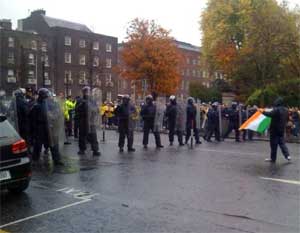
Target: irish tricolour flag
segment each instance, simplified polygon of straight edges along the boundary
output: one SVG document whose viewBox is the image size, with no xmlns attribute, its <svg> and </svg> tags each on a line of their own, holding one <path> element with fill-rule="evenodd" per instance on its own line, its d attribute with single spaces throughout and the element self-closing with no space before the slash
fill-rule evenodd
<svg viewBox="0 0 300 233">
<path fill-rule="evenodd" d="M 262 133 L 268 128 L 271 122 L 271 118 L 264 115 L 260 112 L 258 111 L 253 115 L 246 121 L 240 126 L 239 130 L 247 129 L 252 130 L 257 132 Z"/>
</svg>

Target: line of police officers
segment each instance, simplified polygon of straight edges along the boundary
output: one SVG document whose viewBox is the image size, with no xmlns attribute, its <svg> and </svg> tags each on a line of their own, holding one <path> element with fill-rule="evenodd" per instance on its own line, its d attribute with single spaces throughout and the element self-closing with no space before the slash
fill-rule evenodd
<svg viewBox="0 0 300 233">
<path fill-rule="evenodd" d="M 53 159 L 54 165 L 63 165 L 59 148 L 59 144 L 61 137 L 58 129 L 63 128 L 63 122 L 60 126 L 61 107 L 47 88 L 41 88 L 38 92 L 38 97 L 35 101 L 31 90 L 27 90 L 26 95 L 20 90 L 15 91 L 18 125 L 18 130 L 22 138 L 24 138 L 33 149 L 32 154 L 33 162 L 39 162 L 42 146 L 50 149 Z M 145 100 L 145 104 L 141 106 L 140 116 L 143 118 L 143 146 L 147 150 L 150 131 L 154 136 L 157 149 L 163 148 L 160 137 L 163 121 L 163 117 L 167 117 L 167 126 L 169 133 L 169 142 L 172 147 L 174 140 L 174 135 L 177 135 L 179 146 L 183 146 L 189 142 L 191 136 L 195 138 L 195 144 L 201 144 L 199 132 L 201 126 L 199 122 L 200 118 L 199 111 L 196 107 L 194 99 L 191 97 L 187 99 L 187 103 L 177 103 L 176 97 L 172 95 L 169 99 L 169 103 L 165 110 L 163 105 L 153 99 L 152 95 L 148 95 Z M 78 98 L 75 105 L 75 124 L 79 129 L 79 155 L 84 155 L 87 148 L 87 143 L 91 143 L 91 147 L 94 156 L 100 156 L 99 147 L 97 136 L 97 127 L 101 125 L 99 109 L 101 103 L 95 99 L 89 86 L 82 89 L 82 98 Z M 221 136 L 223 139 L 228 137 L 233 129 L 235 133 L 235 141 L 240 142 L 240 135 L 239 126 L 257 110 L 252 108 L 246 115 L 246 109 L 238 110 L 237 103 L 233 102 L 230 108 L 226 108 L 220 111 L 220 106 L 216 101 L 207 111 L 206 127 L 204 138 L 207 142 L 211 142 L 212 135 L 214 135 L 216 141 L 221 141 Z M 134 140 L 135 119 L 138 113 L 136 107 L 131 103 L 129 95 L 124 95 L 115 110 L 115 114 L 118 122 L 119 140 L 118 144 L 120 152 L 124 152 L 125 138 L 127 138 L 127 146 L 128 152 L 134 152 L 133 142 Z M 288 150 L 285 145 L 282 136 L 282 130 L 280 130 L 280 137 L 274 136 L 278 130 L 274 133 L 271 129 L 271 161 L 276 161 L 277 144 L 281 147 L 285 157 L 290 159 Z M 220 115 L 229 119 L 228 129 L 221 135 L 220 128 Z M 284 118 L 285 112 L 283 107 L 275 118 Z M 282 119 L 280 128 L 284 128 L 284 119 Z M 246 131 L 243 131 L 243 139 L 246 140 Z M 251 141 L 253 134 L 251 131 L 248 136 Z M 274 117 L 274 115 L 266 113 L 269 117 Z M 185 133 L 185 143 L 182 141 Z"/>
</svg>

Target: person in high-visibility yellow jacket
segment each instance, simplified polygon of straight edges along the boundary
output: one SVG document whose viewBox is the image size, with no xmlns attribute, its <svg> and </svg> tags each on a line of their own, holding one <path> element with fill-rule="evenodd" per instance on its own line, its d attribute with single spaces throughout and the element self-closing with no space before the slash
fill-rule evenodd
<svg viewBox="0 0 300 233">
<path fill-rule="evenodd" d="M 66 135 L 68 136 L 72 136 L 72 122 L 73 118 L 72 116 L 75 109 L 75 107 L 76 103 L 72 101 L 71 97 L 69 96 L 68 96 L 64 103 L 63 110 L 65 120 L 66 130 Z"/>
</svg>

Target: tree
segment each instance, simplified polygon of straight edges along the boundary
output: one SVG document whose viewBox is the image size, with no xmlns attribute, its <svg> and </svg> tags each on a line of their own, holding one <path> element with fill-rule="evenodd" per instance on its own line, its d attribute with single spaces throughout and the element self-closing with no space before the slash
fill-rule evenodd
<svg viewBox="0 0 300 233">
<path fill-rule="evenodd" d="M 221 102 L 222 98 L 222 94 L 221 93 L 216 87 L 207 87 L 198 82 L 191 82 L 189 88 L 189 95 L 197 99 L 199 99 L 203 102 L 212 102 L 217 101 Z"/>
<path fill-rule="evenodd" d="M 130 80 L 143 82 L 147 80 L 147 92 L 152 93 L 156 93 L 162 95 L 170 95 L 177 91 L 180 80 L 180 76 L 178 67 L 181 61 L 181 56 L 175 44 L 173 38 L 169 37 L 169 32 L 158 25 L 152 20 L 152 21 L 141 19 L 135 19 L 131 22 L 127 32 L 127 41 L 124 43 L 120 53 L 121 59 L 121 63 L 118 69 L 121 77 Z M 138 86 L 137 92 L 142 92 L 140 86 Z"/>
<path fill-rule="evenodd" d="M 245 100 L 254 91 L 259 88 L 264 88 L 273 83 L 277 83 L 283 80 L 296 79 L 300 77 L 300 30 L 299 9 L 289 10 L 285 3 L 279 6 L 276 0 L 209 0 L 208 5 L 202 16 L 201 27 L 203 34 L 203 56 L 206 64 L 209 69 L 221 70 L 232 83 L 236 93 L 240 95 L 240 100 Z"/>
</svg>

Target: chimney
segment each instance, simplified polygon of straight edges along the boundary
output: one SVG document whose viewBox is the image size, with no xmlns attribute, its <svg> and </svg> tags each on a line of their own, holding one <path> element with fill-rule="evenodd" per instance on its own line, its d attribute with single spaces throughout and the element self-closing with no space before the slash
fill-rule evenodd
<svg viewBox="0 0 300 233">
<path fill-rule="evenodd" d="M 46 11 L 42 9 L 39 9 L 35 10 L 31 12 L 31 16 L 42 15 L 46 15 Z"/>
<path fill-rule="evenodd" d="M 12 30 L 12 24 L 10 19 L 0 19 L 0 29 L 11 30 Z"/>
</svg>

